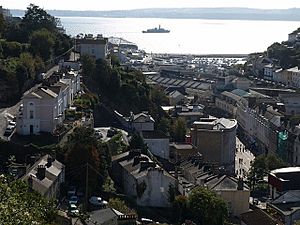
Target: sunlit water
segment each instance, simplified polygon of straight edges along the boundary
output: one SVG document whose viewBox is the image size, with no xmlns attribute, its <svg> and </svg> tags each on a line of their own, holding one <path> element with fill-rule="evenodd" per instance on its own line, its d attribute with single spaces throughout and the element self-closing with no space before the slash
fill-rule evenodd
<svg viewBox="0 0 300 225">
<path fill-rule="evenodd" d="M 107 37 L 112 36 L 121 37 L 137 44 L 139 48 L 148 52 L 159 53 L 203 54 L 244 54 L 263 51 L 274 42 L 279 42 L 287 40 L 288 34 L 300 26 L 300 22 L 294 21 L 256 21 L 234 20 L 215 20 L 193 19 L 173 19 L 139 18 L 116 18 L 72 17 L 61 17 L 62 24 L 65 28 L 67 33 L 73 36 L 82 33 L 102 34 Z M 158 27 L 159 23 L 164 28 L 172 31 L 169 33 L 142 33 L 142 31 L 151 28 Z"/>
</svg>

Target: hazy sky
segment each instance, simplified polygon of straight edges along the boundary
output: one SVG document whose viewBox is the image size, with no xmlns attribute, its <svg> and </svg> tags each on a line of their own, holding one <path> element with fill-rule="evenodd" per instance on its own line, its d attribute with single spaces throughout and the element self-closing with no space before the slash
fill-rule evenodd
<svg viewBox="0 0 300 225">
<path fill-rule="evenodd" d="M 244 7 L 253 8 L 276 9 L 293 8 L 295 7 L 300 8 L 300 0 L 82 0 L 84 1 L 76 0 L 0 0 L 0 5 L 6 8 L 15 9 L 25 9 L 31 3 L 35 4 L 46 9 L 53 9 L 86 10 L 107 10 L 126 9 L 149 8 L 170 8 L 174 7 L 178 8 L 185 7 Z"/>
</svg>

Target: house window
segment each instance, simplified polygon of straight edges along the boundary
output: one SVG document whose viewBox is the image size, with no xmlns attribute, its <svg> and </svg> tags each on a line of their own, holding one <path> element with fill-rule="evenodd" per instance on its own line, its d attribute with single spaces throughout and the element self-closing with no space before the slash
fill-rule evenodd
<svg viewBox="0 0 300 225">
<path fill-rule="evenodd" d="M 34 117 L 33 113 L 34 114 L 33 110 L 30 110 L 29 114 L 30 112 L 30 119 L 33 119 Z"/>
</svg>

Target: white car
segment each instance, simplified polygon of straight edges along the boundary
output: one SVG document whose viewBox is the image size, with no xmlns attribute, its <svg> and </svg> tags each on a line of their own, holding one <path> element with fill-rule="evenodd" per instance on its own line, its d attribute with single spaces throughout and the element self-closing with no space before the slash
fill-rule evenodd
<svg viewBox="0 0 300 225">
<path fill-rule="evenodd" d="M 109 203 L 108 202 L 104 200 L 103 201 L 101 197 L 92 196 L 89 200 L 89 203 L 95 206 L 105 206 Z"/>
<path fill-rule="evenodd" d="M 74 204 L 70 204 L 68 211 L 68 215 L 71 216 L 78 216 L 79 215 L 79 211 L 76 205 Z"/>
<path fill-rule="evenodd" d="M 14 127 L 15 128 L 17 124 L 17 123 L 13 121 L 9 121 L 8 125 Z"/>
</svg>

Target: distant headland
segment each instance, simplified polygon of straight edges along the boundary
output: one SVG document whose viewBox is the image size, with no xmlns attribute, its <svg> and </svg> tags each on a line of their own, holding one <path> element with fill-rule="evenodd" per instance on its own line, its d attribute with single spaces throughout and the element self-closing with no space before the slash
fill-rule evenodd
<svg viewBox="0 0 300 225">
<path fill-rule="evenodd" d="M 187 19 L 209 19 L 232 20 L 271 20 L 294 21 L 300 21 L 300 8 L 282 9 L 264 9 L 242 8 L 174 8 L 151 8 L 147 9 L 124 10 L 102 11 L 82 11 L 60 10 L 47 10 L 47 12 L 57 17 L 97 17 L 120 18 L 154 18 Z M 23 16 L 25 10 L 11 9 L 11 13 L 15 16 Z"/>
</svg>

